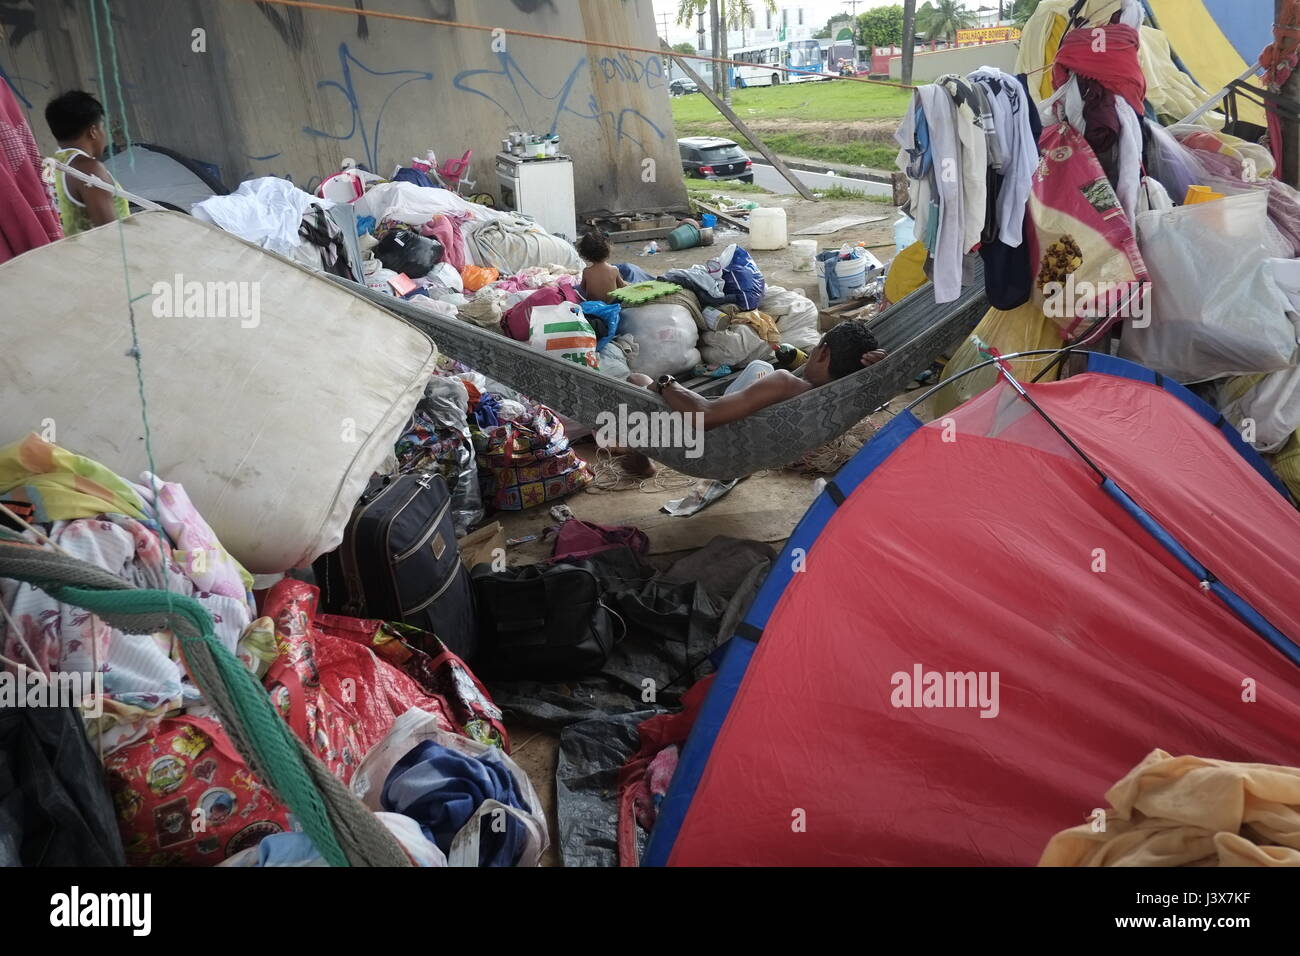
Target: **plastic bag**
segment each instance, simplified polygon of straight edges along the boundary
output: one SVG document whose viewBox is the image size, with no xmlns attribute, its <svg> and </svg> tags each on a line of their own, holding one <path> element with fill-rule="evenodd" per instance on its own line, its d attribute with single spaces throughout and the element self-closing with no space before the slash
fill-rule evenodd
<svg viewBox="0 0 1300 956">
<path fill-rule="evenodd" d="M 686 308 L 677 305 L 651 303 L 646 305 L 623 308 L 619 327 L 620 333 L 633 336 L 638 346 L 635 354 L 629 357 L 628 363 L 632 371 L 644 374 L 656 379 L 665 374 L 682 374 L 694 368 L 702 359 L 697 346 L 699 335 L 694 319 Z"/>
<path fill-rule="evenodd" d="M 1127 217 L 1097 158 L 1083 136 L 1067 123 L 1060 123 L 1045 130 L 1040 140 L 1043 158 L 1034 175 L 1029 202 L 1030 223 L 1029 236 L 1034 304 L 1072 336 L 1086 332 L 1096 321 L 1106 321 L 1109 301 L 1119 300 L 1147 278 L 1147 269 Z"/>
<path fill-rule="evenodd" d="M 700 354 L 704 362 L 710 365 L 728 365 L 735 369 L 756 360 L 770 358 L 773 351 L 769 345 L 752 327 L 742 324 L 734 324 L 720 331 L 706 331 L 701 337 Z"/>
<path fill-rule="evenodd" d="M 747 251 L 733 243 L 728 246 L 719 257 L 725 293 L 737 295 L 737 305 L 743 310 L 757 309 L 764 298 L 765 280 L 757 265 Z"/>
<path fill-rule="evenodd" d="M 529 344 L 533 348 L 552 356 L 592 368 L 598 367 L 597 338 L 595 333 L 579 306 L 571 302 L 560 305 L 544 305 L 534 307 L 531 312 Z"/>
<path fill-rule="evenodd" d="M 1121 339 L 1120 354 L 1185 383 L 1239 374 L 1274 371 L 1294 365 L 1297 353 L 1296 326 L 1288 315 L 1289 303 L 1278 284 L 1263 237 L 1267 213 L 1267 194 L 1255 192 L 1138 216 L 1139 241 L 1151 275 L 1153 289 L 1148 306 L 1149 325 L 1130 324 Z"/>
<path fill-rule="evenodd" d="M 540 799 L 528 777 L 512 759 L 497 749 L 444 731 L 428 715 L 417 709 L 410 709 L 396 720 L 385 737 L 366 754 L 351 780 L 352 793 L 372 810 L 382 811 L 381 797 L 385 783 L 394 766 L 420 743 L 430 741 L 470 757 L 478 758 L 490 751 L 508 770 L 530 812 L 524 812 L 492 800 L 485 800 L 453 839 L 447 862 L 452 866 L 477 866 L 480 828 L 483 823 L 490 823 L 494 814 L 503 813 L 522 824 L 527 838 L 515 866 L 538 866 L 549 841 L 547 826 Z"/>
<path fill-rule="evenodd" d="M 456 293 L 462 293 L 464 289 L 463 280 L 460 273 L 451 265 L 445 261 L 437 263 L 427 276 L 430 281 L 438 284 L 448 291 Z"/>
<path fill-rule="evenodd" d="M 787 290 L 778 286 L 767 286 L 762 309 L 776 320 L 781 336 L 782 342 L 807 351 L 818 344 L 821 338 L 819 327 L 819 310 L 813 301 L 796 290 Z"/>
<path fill-rule="evenodd" d="M 389 233 L 379 240 L 373 251 L 384 267 L 406 275 L 412 279 L 424 278 L 442 259 L 444 250 L 441 243 L 409 230 L 398 229 Z"/>
<path fill-rule="evenodd" d="M 466 265 L 461 271 L 464 290 L 475 292 L 495 281 L 501 276 L 497 268 Z"/>
<path fill-rule="evenodd" d="M 610 341 L 603 348 L 599 349 L 599 360 L 598 371 L 613 378 L 620 380 L 626 380 L 631 373 L 626 354 L 621 346 L 615 341 Z"/>
<path fill-rule="evenodd" d="M 1056 349 L 1063 345 L 1060 328 L 1031 302 L 1012 310 L 990 309 L 966 340 L 957 348 L 944 368 L 940 381 L 947 382 L 961 372 L 987 360 L 988 356 L 981 351 L 981 346 L 995 349 L 1002 354 L 1041 349 Z M 940 417 L 994 385 L 1000 376 L 997 367 L 991 365 L 966 375 L 937 391 L 931 400 L 933 417 Z M 1016 376 L 1023 381 L 1033 379 L 1052 361 L 1051 354 L 1009 360 L 1008 364 Z M 1058 371 L 1054 369 L 1038 381 L 1055 381 Z"/>
</svg>

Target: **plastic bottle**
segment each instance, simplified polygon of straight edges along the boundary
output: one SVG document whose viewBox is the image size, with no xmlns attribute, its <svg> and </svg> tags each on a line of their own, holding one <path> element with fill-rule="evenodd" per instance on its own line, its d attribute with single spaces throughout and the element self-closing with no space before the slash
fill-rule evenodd
<svg viewBox="0 0 1300 956">
<path fill-rule="evenodd" d="M 645 255 L 655 254 L 660 250 L 657 242 L 652 240 L 644 248 L 642 254 Z"/>
<path fill-rule="evenodd" d="M 904 214 L 894 223 L 894 238 L 897 255 L 915 242 L 914 231 L 914 221 L 908 216 Z"/>
</svg>

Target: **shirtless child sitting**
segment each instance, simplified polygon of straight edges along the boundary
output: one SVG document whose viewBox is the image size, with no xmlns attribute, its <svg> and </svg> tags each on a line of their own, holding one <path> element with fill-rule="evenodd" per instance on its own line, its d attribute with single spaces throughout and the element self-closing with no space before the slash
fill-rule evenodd
<svg viewBox="0 0 1300 956">
<path fill-rule="evenodd" d="M 597 230 L 583 235 L 577 245 L 577 250 L 581 257 L 590 264 L 583 270 L 580 283 L 588 300 L 607 301 L 610 293 L 626 284 L 617 268 L 607 262 L 610 252 L 609 244 L 606 236 Z"/>
</svg>

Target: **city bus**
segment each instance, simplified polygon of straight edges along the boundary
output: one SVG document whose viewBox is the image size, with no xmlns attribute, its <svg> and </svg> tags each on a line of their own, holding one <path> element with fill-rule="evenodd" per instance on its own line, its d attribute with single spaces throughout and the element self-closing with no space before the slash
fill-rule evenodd
<svg viewBox="0 0 1300 956">
<path fill-rule="evenodd" d="M 820 46 L 815 39 L 765 43 L 729 52 L 728 58 L 742 63 L 728 67 L 733 85 L 740 87 L 753 87 L 768 86 L 819 79 L 817 75 L 822 69 Z"/>
</svg>

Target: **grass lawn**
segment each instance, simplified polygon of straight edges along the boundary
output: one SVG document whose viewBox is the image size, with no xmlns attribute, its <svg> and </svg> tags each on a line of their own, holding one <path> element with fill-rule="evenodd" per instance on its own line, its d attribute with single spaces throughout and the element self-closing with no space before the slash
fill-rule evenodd
<svg viewBox="0 0 1300 956">
<path fill-rule="evenodd" d="M 776 87 L 732 90 L 732 108 L 743 121 L 792 119 L 803 122 L 833 122 L 901 118 L 910 101 L 912 91 L 849 80 L 782 84 Z M 702 93 L 671 98 L 674 119 L 679 127 L 725 121 Z"/>
<path fill-rule="evenodd" d="M 732 108 L 777 154 L 892 170 L 898 146 L 892 142 L 893 120 L 902 116 L 910 100 L 910 91 L 847 80 L 835 80 L 732 91 Z M 716 135 L 739 139 L 739 134 L 702 93 L 671 98 L 677 136 Z"/>
</svg>

